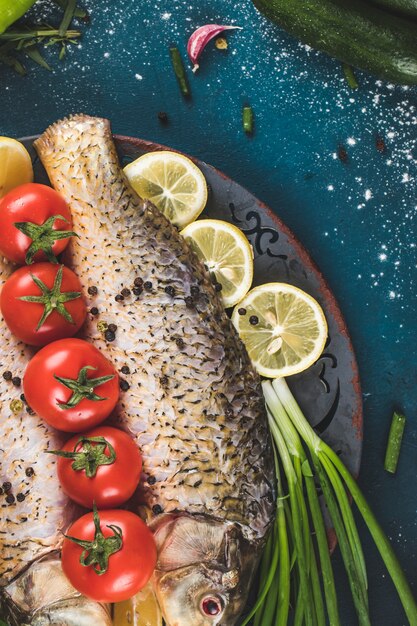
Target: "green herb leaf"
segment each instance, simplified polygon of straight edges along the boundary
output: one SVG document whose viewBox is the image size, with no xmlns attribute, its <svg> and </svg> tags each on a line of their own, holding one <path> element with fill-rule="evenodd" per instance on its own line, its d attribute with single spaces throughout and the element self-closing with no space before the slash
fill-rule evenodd
<svg viewBox="0 0 417 626">
<path fill-rule="evenodd" d="M 63 18 L 60 25 L 59 30 L 59 36 L 63 37 L 68 29 L 74 17 L 75 12 L 77 4 L 77 0 L 67 0 L 66 6 Z"/>
<path fill-rule="evenodd" d="M 48 63 L 46 61 L 41 54 L 39 50 L 36 46 L 28 46 L 30 47 L 25 47 L 24 51 L 27 56 L 40 66 L 49 71 L 52 71 L 52 69 Z"/>
</svg>

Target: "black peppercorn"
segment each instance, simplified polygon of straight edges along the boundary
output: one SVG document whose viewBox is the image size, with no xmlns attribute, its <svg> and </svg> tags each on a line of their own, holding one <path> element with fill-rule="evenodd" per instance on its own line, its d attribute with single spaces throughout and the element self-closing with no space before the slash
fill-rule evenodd
<svg viewBox="0 0 417 626">
<path fill-rule="evenodd" d="M 120 379 L 119 384 L 120 388 L 122 391 L 126 391 L 130 388 L 130 384 L 125 380 L 124 379 Z"/>
<path fill-rule="evenodd" d="M 25 403 L 26 401 L 24 394 L 21 394 L 20 396 L 20 400 Z"/>
<path fill-rule="evenodd" d="M 238 314 L 242 316 L 246 315 L 246 311 L 247 312 L 245 308 L 242 307 L 238 309 Z"/>
<path fill-rule="evenodd" d="M 190 287 L 190 292 L 193 297 L 195 297 L 199 295 L 200 291 L 199 287 L 195 285 L 194 285 Z"/>
<path fill-rule="evenodd" d="M 126 288 L 123 288 L 121 292 L 121 295 L 126 298 L 127 296 L 128 298 L 131 294 L 131 293 L 130 289 Z"/>
<path fill-rule="evenodd" d="M 98 294 L 98 290 L 96 286 L 92 286 L 88 287 L 88 291 L 87 289 L 89 295 L 94 296 Z"/>
<path fill-rule="evenodd" d="M 99 312 L 97 307 L 92 307 L 90 310 L 90 314 L 94 316 L 98 315 L 98 311 Z"/>
<path fill-rule="evenodd" d="M 28 467 L 27 469 L 26 467 L 25 473 L 27 477 L 32 477 L 34 474 L 34 469 L 32 467 Z"/>
<path fill-rule="evenodd" d="M 143 288 L 141 287 L 134 287 L 132 291 L 135 296 L 140 296 L 142 294 L 143 290 Z"/>
<path fill-rule="evenodd" d="M 110 323 L 112 324 L 109 324 L 107 329 L 111 332 L 114 333 L 117 331 L 117 327 L 114 323 Z"/>
<path fill-rule="evenodd" d="M 17 387 L 20 387 L 21 383 L 21 378 L 17 376 L 15 377 L 13 377 L 12 380 L 13 385 Z"/>
<path fill-rule="evenodd" d="M 130 369 L 127 365 L 124 365 L 123 367 L 122 365 L 121 372 L 126 375 L 130 374 Z"/>
<path fill-rule="evenodd" d="M 221 284 L 217 282 L 214 286 L 216 292 L 220 292 L 222 289 L 223 288 Z"/>
<path fill-rule="evenodd" d="M 337 155 L 339 159 L 342 163 L 347 163 L 349 159 L 348 156 L 348 154 L 344 146 L 340 145 L 338 148 Z"/>
<path fill-rule="evenodd" d="M 4 492 L 7 493 L 11 490 L 12 486 L 10 482 L 7 481 L 3 483 L 2 487 Z"/>
<path fill-rule="evenodd" d="M 23 502 L 25 499 L 25 495 L 22 493 L 18 493 L 16 497 L 17 501 L 19 502 Z"/>
<path fill-rule="evenodd" d="M 167 124 L 168 122 L 168 116 L 166 112 L 165 111 L 162 111 L 158 112 L 158 117 L 159 121 L 163 124 Z"/>
<path fill-rule="evenodd" d="M 151 290 L 152 288 L 152 282 L 150 281 L 146 281 L 143 286 L 147 290 Z"/>
<path fill-rule="evenodd" d="M 124 300 L 124 299 L 123 295 L 119 294 L 118 293 L 115 297 L 116 302 L 120 302 Z"/>
<path fill-rule="evenodd" d="M 115 333 L 109 330 L 106 330 L 104 334 L 106 341 L 111 342 L 113 342 L 115 339 Z"/>
<path fill-rule="evenodd" d="M 35 415 L 35 412 L 31 407 L 27 406 L 26 408 L 26 412 L 30 415 L 32 416 Z"/>
<path fill-rule="evenodd" d="M 177 338 L 176 340 L 176 344 L 179 349 L 183 349 L 185 346 L 184 340 L 181 338 Z"/>
<path fill-rule="evenodd" d="M 149 476 L 147 480 L 148 484 L 151 485 L 155 484 L 156 482 L 156 478 L 153 476 Z"/>
<path fill-rule="evenodd" d="M 8 381 L 12 380 L 12 372 L 8 371 L 5 371 L 3 374 L 3 376 L 4 380 Z"/>
<path fill-rule="evenodd" d="M 153 510 L 154 515 L 159 515 L 163 513 L 163 508 L 158 504 L 157 504 L 152 507 L 152 512 Z"/>
<path fill-rule="evenodd" d="M 189 308 L 193 308 L 194 306 L 194 301 L 192 297 L 191 296 L 187 296 L 185 299 L 185 303 L 188 309 Z"/>
<path fill-rule="evenodd" d="M 251 325 L 257 325 L 259 323 L 259 319 L 256 315 L 252 315 L 251 317 L 250 315 L 249 321 Z"/>
<path fill-rule="evenodd" d="M 143 287 L 143 279 L 139 277 L 136 277 L 134 281 L 134 286 L 137 287 Z"/>
<path fill-rule="evenodd" d="M 6 498 L 6 502 L 9 504 L 13 504 L 15 502 L 15 498 L 13 494 L 8 494 Z"/>
<path fill-rule="evenodd" d="M 175 288 L 173 286 L 169 285 L 165 287 L 165 291 L 169 296 L 174 297 L 175 295 Z"/>
</svg>

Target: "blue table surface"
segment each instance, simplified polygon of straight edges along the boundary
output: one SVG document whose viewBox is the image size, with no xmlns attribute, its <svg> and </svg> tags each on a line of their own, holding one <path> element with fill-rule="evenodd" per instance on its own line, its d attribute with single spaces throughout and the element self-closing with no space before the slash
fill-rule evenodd
<svg viewBox="0 0 417 626">
<path fill-rule="evenodd" d="M 358 358 L 364 402 L 364 447 L 360 484 L 392 541 L 411 583 L 417 594 L 416 550 L 417 546 L 417 405 L 416 400 L 417 366 L 416 284 L 417 276 L 417 209 L 416 186 L 417 142 L 417 89 L 390 85 L 357 71 L 360 88 L 354 92 L 347 87 L 338 62 L 301 44 L 263 18 L 248 0 L 100 0 L 85 0 L 92 17 L 90 26 L 82 25 L 83 41 L 70 50 L 66 61 L 60 63 L 52 50 L 47 55 L 53 64 L 52 74 L 31 64 L 29 74 L 22 79 L 1 65 L 0 134 L 18 137 L 38 133 L 55 120 L 70 113 L 81 111 L 110 118 L 115 132 L 153 140 L 195 155 L 225 172 L 271 206 L 303 242 L 324 273 L 344 312 Z M 211 45 L 204 54 L 198 75 L 189 74 L 193 97 L 188 103 L 181 97 L 169 62 L 168 47 L 173 41 L 185 56 L 187 38 L 196 26 L 211 22 L 241 25 L 244 29 L 230 34 L 228 52 L 220 52 Z M 368 564 L 372 621 L 375 626 L 400 626 L 407 623 L 392 585 L 364 526 L 360 524 Z M 388 475 L 382 467 L 391 415 L 395 407 L 405 411 L 408 421 L 397 475 Z M 344 626 L 357 624 L 338 551 L 334 557 Z M 254 108 L 256 132 L 252 138 L 246 137 L 241 128 L 241 108 L 247 102 Z M 49 10 L 49 1 L 42 0 L 31 13 L 38 17 L 57 16 L 57 9 Z M 169 115 L 169 124 L 163 127 L 156 116 L 161 109 Z M 340 145 L 345 148 L 349 159 L 345 164 L 336 156 Z M 376 149 L 377 136 L 384 138 L 385 152 Z"/>
</svg>

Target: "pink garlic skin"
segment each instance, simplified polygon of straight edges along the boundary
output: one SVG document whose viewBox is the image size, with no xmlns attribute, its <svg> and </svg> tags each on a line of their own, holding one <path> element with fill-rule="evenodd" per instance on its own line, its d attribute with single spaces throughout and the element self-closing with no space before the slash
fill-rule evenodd
<svg viewBox="0 0 417 626">
<path fill-rule="evenodd" d="M 202 52 L 208 43 L 214 38 L 226 30 L 241 29 L 241 27 L 215 24 L 207 24 L 201 27 L 200 27 L 193 32 L 188 41 L 187 48 L 187 52 L 191 62 L 193 63 L 193 72 L 196 72 L 199 67 L 197 62 Z"/>
</svg>

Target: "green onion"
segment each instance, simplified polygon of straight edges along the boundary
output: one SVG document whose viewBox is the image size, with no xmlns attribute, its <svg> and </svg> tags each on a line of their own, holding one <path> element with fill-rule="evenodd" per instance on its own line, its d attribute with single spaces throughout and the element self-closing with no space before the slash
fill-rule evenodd
<svg viewBox="0 0 417 626">
<path fill-rule="evenodd" d="M 287 417 L 306 445 L 313 461 L 313 466 L 319 478 L 338 538 L 348 575 L 360 624 L 369 624 L 366 588 L 366 576 L 363 565 L 363 556 L 360 546 L 353 545 L 358 537 L 352 514 L 347 509 L 345 487 L 349 491 L 371 534 L 396 588 L 408 619 L 412 626 L 417 626 L 417 606 L 408 583 L 388 539 L 376 519 L 358 485 L 337 454 L 318 437 L 306 419 L 294 398 L 284 379 L 276 379 L 273 383 L 263 382 L 264 393 L 269 411 L 275 418 L 285 412 Z"/>
<path fill-rule="evenodd" d="M 171 46 L 169 50 L 172 64 L 177 80 L 179 86 L 182 93 L 185 97 L 189 97 L 191 94 L 185 68 L 179 49 L 175 46 Z"/>
<path fill-rule="evenodd" d="M 355 76 L 353 68 L 349 65 L 348 64 L 344 64 L 342 65 L 345 77 L 345 78 L 350 88 L 354 90 L 358 89 L 359 85 Z"/>
<path fill-rule="evenodd" d="M 401 447 L 406 422 L 406 418 L 404 415 L 394 412 L 390 429 L 384 464 L 385 470 L 391 473 L 395 473 L 397 468 Z"/>
<path fill-rule="evenodd" d="M 254 116 L 252 107 L 248 106 L 244 106 L 243 109 L 242 116 L 243 130 L 248 134 L 252 134 L 253 132 L 254 120 Z"/>
</svg>

